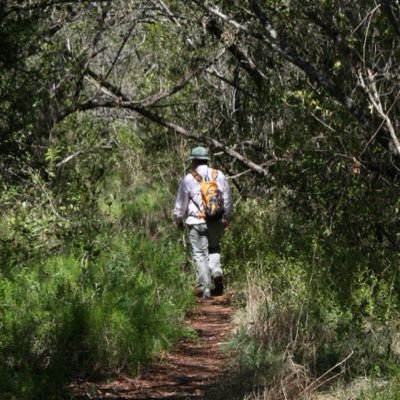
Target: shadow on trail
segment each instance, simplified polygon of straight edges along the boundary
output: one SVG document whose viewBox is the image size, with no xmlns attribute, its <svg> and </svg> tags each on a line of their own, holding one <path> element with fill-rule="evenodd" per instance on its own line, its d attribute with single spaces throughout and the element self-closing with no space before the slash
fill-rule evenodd
<svg viewBox="0 0 400 400">
<path fill-rule="evenodd" d="M 101 393 L 93 394 L 89 394 L 72 397 L 71 400 L 91 400 L 95 399 L 130 400 L 242 400 L 252 392 L 252 385 L 248 383 L 243 382 L 243 377 L 235 374 L 231 371 L 225 376 L 220 376 L 217 381 L 206 383 L 200 379 L 180 378 L 181 382 L 176 381 L 172 384 L 160 385 L 155 385 L 157 389 L 153 389 L 153 393 L 149 393 L 145 389 L 143 394 L 133 393 L 131 387 L 124 390 L 119 388 L 116 393 L 112 393 L 112 390 Z M 160 393 L 158 396 L 154 393 L 157 391 Z M 166 394 L 172 391 L 176 393 L 170 394 Z"/>
</svg>

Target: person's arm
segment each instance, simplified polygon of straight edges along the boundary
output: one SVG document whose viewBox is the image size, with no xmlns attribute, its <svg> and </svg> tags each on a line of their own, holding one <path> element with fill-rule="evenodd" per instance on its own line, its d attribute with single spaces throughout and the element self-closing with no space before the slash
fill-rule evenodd
<svg viewBox="0 0 400 400">
<path fill-rule="evenodd" d="M 186 216 L 188 207 L 189 199 L 189 193 L 186 183 L 185 185 L 185 180 L 182 180 L 176 196 L 175 205 L 174 204 L 173 214 L 175 218 L 178 223 L 182 223 L 185 216 Z"/>
<path fill-rule="evenodd" d="M 228 182 L 224 174 L 222 172 L 221 175 L 221 189 L 223 197 L 224 207 L 224 212 L 223 219 L 228 220 L 231 216 L 233 212 L 233 203 L 229 186 Z"/>
</svg>

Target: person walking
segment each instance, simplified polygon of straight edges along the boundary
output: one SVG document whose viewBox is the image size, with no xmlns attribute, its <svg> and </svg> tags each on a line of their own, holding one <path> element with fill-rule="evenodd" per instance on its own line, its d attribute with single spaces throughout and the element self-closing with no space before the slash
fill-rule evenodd
<svg viewBox="0 0 400 400">
<path fill-rule="evenodd" d="M 209 156 L 208 149 L 201 146 L 192 149 L 188 158 L 192 163 L 192 172 L 187 174 L 181 182 L 177 193 L 173 213 L 178 224 L 186 224 L 189 230 L 189 240 L 191 247 L 191 251 L 196 270 L 196 275 L 203 298 L 210 298 L 212 293 L 217 296 L 222 295 L 223 291 L 223 272 L 221 264 L 221 248 L 220 243 L 223 233 L 227 229 L 229 220 L 233 212 L 233 205 L 227 180 L 223 172 L 209 166 Z M 220 204 L 216 205 L 215 216 L 208 208 L 202 188 L 203 183 L 215 182 L 218 188 L 218 192 Z"/>
</svg>

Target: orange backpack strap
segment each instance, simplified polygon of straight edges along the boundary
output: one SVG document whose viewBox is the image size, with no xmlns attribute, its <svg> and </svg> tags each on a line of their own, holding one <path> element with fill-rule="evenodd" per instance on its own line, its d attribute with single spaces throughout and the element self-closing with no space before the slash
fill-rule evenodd
<svg viewBox="0 0 400 400">
<path fill-rule="evenodd" d="M 203 180 L 202 177 L 197 173 L 198 172 L 194 170 L 192 171 L 192 175 L 200 184 Z"/>
<path fill-rule="evenodd" d="M 196 172 L 198 171 L 193 170 L 191 174 L 200 184 L 203 180 L 203 178 Z M 212 173 L 211 177 L 213 181 L 216 181 L 218 174 L 218 170 L 214 169 L 212 169 Z"/>
<path fill-rule="evenodd" d="M 198 171 L 193 170 L 191 174 L 199 183 L 201 185 L 202 181 L 203 183 L 203 178 L 196 172 Z M 199 212 L 198 218 L 204 218 L 205 216 L 204 210 L 202 210 L 198 204 L 192 199 L 193 202 L 197 208 L 198 208 Z"/>
</svg>

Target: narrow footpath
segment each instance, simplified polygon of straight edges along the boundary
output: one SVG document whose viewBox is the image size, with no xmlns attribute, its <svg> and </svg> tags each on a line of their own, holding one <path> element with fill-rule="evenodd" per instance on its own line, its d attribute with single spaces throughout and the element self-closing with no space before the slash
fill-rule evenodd
<svg viewBox="0 0 400 400">
<path fill-rule="evenodd" d="M 187 399 L 204 400 L 223 398 L 217 393 L 223 390 L 224 375 L 232 364 L 233 360 L 222 348 L 232 330 L 232 320 L 233 310 L 225 295 L 208 300 L 197 299 L 197 309 L 186 318 L 186 323 L 197 332 L 198 337 L 193 339 L 184 339 L 177 343 L 173 351 L 165 355 L 149 368 L 136 378 L 121 377 L 113 381 L 100 383 L 86 382 L 77 383 L 73 388 L 78 400 L 91 399 L 119 399 L 142 400 L 156 399 L 183 400 Z"/>
</svg>

